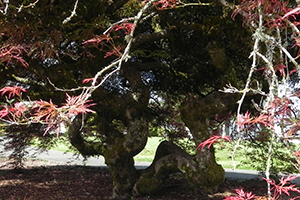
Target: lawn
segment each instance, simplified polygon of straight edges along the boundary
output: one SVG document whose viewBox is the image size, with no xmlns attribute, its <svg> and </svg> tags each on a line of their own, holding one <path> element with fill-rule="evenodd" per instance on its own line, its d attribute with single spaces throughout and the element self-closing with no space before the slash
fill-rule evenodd
<svg viewBox="0 0 300 200">
<path fill-rule="evenodd" d="M 231 158 L 232 153 L 233 145 L 223 144 L 220 144 L 216 145 L 216 158 L 217 162 L 223 166 L 225 168 L 229 168 L 229 169 L 233 168 L 233 164 Z M 135 157 L 135 161 L 148 162 L 152 162 L 153 159 L 155 154 L 156 149 L 159 144 L 162 140 L 162 138 L 158 137 L 153 137 L 149 138 L 146 146 L 145 149 L 136 156 Z M 241 162 L 243 158 L 244 157 L 239 154 L 241 153 L 237 153 L 235 157 L 235 162 L 237 166 L 237 169 L 252 169 L 248 166 L 245 166 L 241 165 Z"/>
<path fill-rule="evenodd" d="M 157 147 L 162 140 L 162 138 L 160 137 L 151 137 L 147 139 L 149 140 L 148 141 L 144 149 L 136 156 L 134 158 L 135 161 L 146 162 L 152 162 L 152 161 L 154 158 Z"/>
<path fill-rule="evenodd" d="M 138 155 L 134 157 L 135 161 L 144 162 L 151 162 L 154 158 L 157 147 L 162 140 L 162 138 L 160 137 L 150 137 L 144 149 Z M 232 151 L 230 146 L 228 145 L 220 145 L 216 147 L 216 158 L 218 163 L 220 164 L 225 168 L 231 168 L 233 167 L 231 159 L 231 155 Z M 70 151 L 67 144 L 63 140 L 63 139 L 58 138 L 59 141 L 51 149 L 65 152 L 66 151 Z M 237 156 L 235 160 L 237 165 L 240 164 L 241 161 L 243 157 L 238 155 Z M 248 169 L 250 168 L 239 166 L 236 168 L 241 169 Z"/>
<path fill-rule="evenodd" d="M 219 164 L 221 164 L 224 168 L 231 169 L 233 168 L 233 163 L 231 157 L 233 151 L 234 145 L 233 143 L 229 143 L 225 141 L 226 142 L 217 143 L 215 146 L 216 159 Z M 134 157 L 135 161 L 144 162 L 151 162 L 154 158 L 157 147 L 162 140 L 162 138 L 160 137 L 150 137 L 143 151 L 141 151 L 138 155 Z M 241 146 L 235 155 L 235 159 L 234 160 L 236 165 L 236 169 L 244 169 L 253 170 L 253 168 L 252 167 L 248 165 L 242 164 L 243 159 L 245 159 L 245 156 L 241 153 L 243 153 L 243 146 Z M 68 147 L 67 143 L 62 139 L 58 138 L 59 141 L 58 141 L 56 145 L 51 148 L 51 149 L 65 152 L 67 151 L 72 152 Z"/>
</svg>

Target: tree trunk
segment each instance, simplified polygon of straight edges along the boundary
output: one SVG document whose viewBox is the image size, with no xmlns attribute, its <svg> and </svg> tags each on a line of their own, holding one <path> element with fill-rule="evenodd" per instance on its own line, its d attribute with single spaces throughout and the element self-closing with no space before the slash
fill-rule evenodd
<svg viewBox="0 0 300 200">
<path fill-rule="evenodd" d="M 113 177 L 113 199 L 129 199 L 132 195 L 132 189 L 137 178 L 137 170 L 135 169 L 133 157 L 143 150 L 147 142 L 148 134 L 148 123 L 145 115 L 150 97 L 148 85 L 146 87 L 141 79 L 140 74 L 134 67 L 136 65 L 124 64 L 122 71 L 123 74 L 129 82 L 132 90 L 123 95 L 116 94 L 100 89 L 94 92 L 93 100 L 98 100 L 98 104 L 97 116 L 93 116 L 93 125 L 97 125 L 97 130 L 101 131 L 96 135 L 99 136 L 98 140 L 88 142 L 83 138 L 84 136 L 81 132 L 82 124 L 79 118 L 75 119 L 69 130 L 69 137 L 73 146 L 77 148 L 82 155 L 86 156 L 103 155 Z"/>
<path fill-rule="evenodd" d="M 217 114 L 219 118 L 225 118 L 225 116 L 229 116 L 230 112 L 235 109 L 236 95 L 222 93 L 218 92 L 214 92 L 201 99 L 193 99 L 185 102 L 181 104 L 180 110 L 181 118 L 186 125 L 190 130 L 196 145 L 200 144 L 211 137 L 213 134 L 211 127 L 211 123 L 215 118 Z M 216 187 L 224 181 L 225 175 L 224 170 L 221 165 L 217 164 L 215 159 L 215 155 L 213 146 L 211 146 L 209 150 L 206 146 L 202 151 L 197 151 L 195 158 L 201 173 L 202 181 L 202 186 L 208 189 L 212 189 Z"/>
<path fill-rule="evenodd" d="M 142 174 L 137 181 L 133 189 L 133 195 L 137 196 L 149 194 L 160 189 L 163 184 L 170 174 L 177 172 L 181 172 L 189 182 L 189 183 L 193 184 L 200 181 L 201 183 L 201 178 L 198 171 L 197 164 L 194 160 L 192 156 L 187 153 L 179 147 L 171 142 L 164 141 L 158 146 L 155 157 L 152 164 L 148 168 L 142 172 Z"/>
<path fill-rule="evenodd" d="M 113 146 L 107 149 L 105 153 L 104 152 L 105 161 L 110 170 L 113 177 L 113 199 L 129 199 L 132 195 L 132 189 L 136 181 L 138 175 L 136 169 L 134 165 L 134 161 L 133 157 L 143 150 L 147 142 L 148 134 L 148 123 L 143 119 L 136 119 L 128 125 L 127 133 L 123 139 L 115 139 Z"/>
<path fill-rule="evenodd" d="M 201 187 L 209 191 L 215 190 L 225 179 L 225 172 L 221 165 L 217 164 L 214 153 L 214 149 L 212 146 L 210 149 L 204 148 L 202 152 L 198 151 L 195 156 L 191 156 L 179 147 L 169 142 L 163 141 L 158 147 L 153 163 L 144 171 L 137 181 L 133 189 L 133 195 L 143 195 L 148 194 L 160 189 L 164 182 L 169 176 L 172 173 L 177 172 L 181 172 L 190 184 L 195 187 Z M 220 93 L 214 93 L 202 99 L 196 99 L 184 102 L 181 106 L 180 109 L 182 119 L 189 128 L 196 143 L 199 144 L 212 136 L 212 131 L 210 127 L 211 119 L 217 114 L 221 115 L 228 114 L 234 105 L 234 95 L 227 95 Z"/>
<path fill-rule="evenodd" d="M 105 160 L 105 162 L 109 168 L 113 178 L 113 193 L 112 198 L 115 199 L 130 199 L 131 195 L 132 188 L 136 180 L 137 174 L 137 172 L 134 166 L 134 161 L 132 156 L 128 156 L 128 154 L 124 153 L 124 150 L 122 146 L 121 141 L 120 142 L 115 144 L 117 146 L 116 147 L 109 150 L 104 154 Z"/>
</svg>

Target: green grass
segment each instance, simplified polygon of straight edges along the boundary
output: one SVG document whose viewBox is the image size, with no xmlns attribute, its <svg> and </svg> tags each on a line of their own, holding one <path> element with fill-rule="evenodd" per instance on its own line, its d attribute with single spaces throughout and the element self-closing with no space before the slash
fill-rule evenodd
<svg viewBox="0 0 300 200">
<path fill-rule="evenodd" d="M 232 151 L 233 147 L 234 149 L 234 144 L 221 144 L 223 143 L 216 145 L 216 158 L 217 162 L 225 168 L 233 169 L 233 164 L 231 159 Z M 148 139 L 148 142 L 144 150 L 134 158 L 136 160 L 134 161 L 148 162 L 152 162 L 155 155 L 155 152 L 157 147 L 162 139 L 159 137 L 152 137 Z M 239 169 L 246 169 L 250 170 L 253 169 L 249 166 L 243 165 L 241 163 L 244 158 L 244 156 L 238 151 L 235 157 L 236 168 Z"/>
<path fill-rule="evenodd" d="M 69 145 L 67 145 L 63 142 L 57 142 L 51 149 L 53 150 L 65 152 L 70 152 L 68 151 L 72 152 L 72 150 L 67 146 Z"/>
<path fill-rule="evenodd" d="M 232 153 L 234 148 L 234 144 L 226 143 L 228 144 L 222 143 L 215 145 L 215 154 L 217 163 L 223 166 L 223 168 L 233 169 L 234 168 L 232 158 Z M 254 169 L 250 166 L 242 164 L 243 159 L 245 159 L 245 158 L 241 153 L 243 147 L 239 147 L 235 154 L 234 160 L 236 167 L 236 169 L 243 169 L 252 170 Z"/>
<path fill-rule="evenodd" d="M 225 168 L 231 169 L 233 168 L 233 164 L 231 158 L 232 152 L 234 147 L 234 143 L 231 143 L 225 142 L 223 143 L 219 143 L 215 145 L 215 154 L 217 162 L 223 166 Z M 142 151 L 136 156 L 134 158 L 135 161 L 144 162 L 152 162 L 154 158 L 157 147 L 163 139 L 160 137 L 150 137 L 143 151 Z M 235 161 L 237 170 L 238 169 L 244 169 L 253 170 L 253 167 L 243 164 L 242 162 L 245 158 L 246 157 L 242 154 L 244 151 L 242 145 L 237 151 L 235 155 Z M 57 144 L 50 149 L 65 152 L 67 151 L 72 152 L 65 141 L 62 139 L 58 138 L 58 140 Z"/>
<path fill-rule="evenodd" d="M 144 162 L 152 162 L 154 158 L 157 147 L 163 139 L 160 137 L 150 137 L 144 149 L 137 155 L 134 158 L 135 161 Z M 216 156 L 217 162 L 223 166 L 225 168 L 233 168 L 232 162 L 230 157 L 232 152 L 231 147 L 228 145 L 224 146 L 217 146 L 216 149 Z M 57 143 L 50 149 L 65 152 L 70 151 L 72 152 L 64 140 L 63 140 L 59 138 L 58 139 Z M 236 160 L 235 158 L 236 164 L 240 164 L 241 161 L 243 157 L 238 155 L 237 154 Z M 247 167 L 239 166 L 236 168 L 241 169 L 250 169 L 246 166 Z"/>
<path fill-rule="evenodd" d="M 146 162 L 152 162 L 154 158 L 157 147 L 162 139 L 161 137 L 151 137 L 147 139 L 149 140 L 148 141 L 144 149 L 136 156 L 134 158 L 135 161 Z"/>
<path fill-rule="evenodd" d="M 52 150 L 54 150 L 64 152 L 74 152 L 73 150 L 69 148 L 70 145 L 68 141 L 66 141 L 66 139 L 62 137 L 58 137 L 58 138 L 53 139 L 56 140 L 54 145 L 49 148 Z M 35 146 L 38 146 L 39 142 L 36 138 L 33 142 L 34 147 Z"/>
</svg>

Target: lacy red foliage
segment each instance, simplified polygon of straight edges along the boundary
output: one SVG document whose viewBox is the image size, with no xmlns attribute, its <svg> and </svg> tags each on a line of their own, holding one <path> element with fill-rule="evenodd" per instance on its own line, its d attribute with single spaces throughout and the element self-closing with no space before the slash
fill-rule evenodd
<svg viewBox="0 0 300 200">
<path fill-rule="evenodd" d="M 299 177 L 300 177 L 300 175 L 296 176 L 295 176 L 290 175 L 286 177 L 282 176 L 280 179 L 278 185 L 274 180 L 270 179 L 267 179 L 263 177 L 263 179 L 271 185 L 273 186 L 271 189 L 272 192 L 273 190 L 273 199 L 277 199 L 284 193 L 289 196 L 290 196 L 290 192 L 296 192 L 300 194 L 300 191 L 298 187 L 294 187 L 297 185 L 294 185 L 290 184 L 290 181 L 292 181 Z"/>
<path fill-rule="evenodd" d="M 113 47 L 113 49 L 111 51 L 107 52 L 106 53 L 104 57 L 105 58 L 109 57 L 113 55 L 118 56 L 116 57 L 121 57 L 122 55 L 121 50 L 122 50 L 121 46 L 117 46 L 119 47 Z"/>
<path fill-rule="evenodd" d="M 223 136 L 225 137 L 221 136 L 215 135 L 211 137 L 200 144 L 198 146 L 196 149 L 199 149 L 201 146 L 201 151 L 203 150 L 206 145 L 208 145 L 208 149 L 209 148 L 219 139 L 224 139 L 228 141 L 228 142 L 232 142 L 231 141 L 229 138 L 229 136 Z"/>
<path fill-rule="evenodd" d="M 108 35 L 95 35 L 94 37 L 82 43 L 82 45 L 93 44 L 101 44 L 109 42 L 112 38 Z"/>
<path fill-rule="evenodd" d="M 289 12 L 291 9 L 287 7 L 288 3 L 283 1 L 277 0 L 243 0 L 235 10 L 232 14 L 232 18 L 235 19 L 235 17 L 239 14 L 244 18 L 244 22 L 247 23 L 256 22 L 258 18 L 258 13 L 256 9 L 261 8 L 265 18 L 264 20 L 267 22 L 277 22 L 277 20 L 274 21 L 274 16 L 277 16 L 280 20 L 281 16 L 282 16 Z M 266 25 L 271 25 L 272 27 L 272 24 L 266 23 Z"/>
<path fill-rule="evenodd" d="M 50 123 L 53 121 L 52 119 L 57 117 L 58 113 L 57 108 L 58 106 L 54 104 L 53 104 L 51 100 L 49 102 L 41 100 L 40 101 L 36 101 L 34 102 L 34 106 L 32 107 L 33 113 L 33 114 L 31 115 L 36 116 L 33 120 L 37 122 L 44 121 L 48 123 Z"/>
<path fill-rule="evenodd" d="M 298 187 L 295 187 L 295 185 L 290 184 L 290 181 L 296 180 L 295 179 L 300 176 L 294 176 L 290 175 L 286 177 L 284 177 L 284 176 L 279 179 L 279 183 L 277 185 L 276 182 L 272 179 L 267 179 L 263 177 L 262 179 L 263 179 L 273 186 L 271 189 L 272 192 L 273 190 L 273 195 L 271 199 L 273 200 L 280 199 L 280 197 L 283 193 L 288 196 L 292 195 L 289 193 L 293 192 L 296 193 L 300 193 L 300 191 Z M 226 196 L 224 200 L 245 200 L 258 199 L 262 199 L 260 198 L 256 198 L 256 195 L 252 194 L 252 192 L 246 193 L 242 190 L 244 189 L 235 189 L 235 193 L 236 192 L 238 196 L 233 196 L 227 197 Z M 292 200 L 299 199 L 299 197 L 300 196 L 289 199 Z M 263 199 L 268 199 L 267 197 Z"/>
<path fill-rule="evenodd" d="M 177 5 L 177 1 L 175 0 L 160 0 L 154 3 L 154 4 L 158 10 L 169 9 L 173 8 Z"/>
<path fill-rule="evenodd" d="M 94 103 L 88 104 L 89 100 L 86 100 L 86 97 L 83 95 L 75 96 L 71 96 L 67 94 L 66 94 L 67 96 L 66 103 L 60 108 L 64 110 L 65 108 L 67 111 L 67 116 L 70 117 L 72 116 L 70 115 L 75 115 L 82 114 L 90 112 L 90 113 L 94 113 L 96 112 L 88 108 L 94 105 L 97 105 Z"/>
<path fill-rule="evenodd" d="M 24 53 L 26 54 L 28 53 L 26 48 L 25 47 L 20 45 L 15 46 L 11 45 L 13 46 L 5 46 L 0 48 L 0 63 L 6 62 L 6 65 L 10 64 L 13 60 L 17 61 L 17 62 L 21 63 L 22 66 L 27 67 L 30 65 L 23 59 L 23 55 Z"/>
<path fill-rule="evenodd" d="M 266 127 L 274 128 L 274 123 L 279 121 L 277 120 L 288 120 L 290 115 L 292 111 L 291 109 L 292 103 L 287 97 L 283 97 L 281 98 L 277 96 L 275 96 L 273 101 L 269 103 L 266 107 L 266 109 L 261 112 L 257 117 L 251 117 L 251 115 L 248 111 L 243 115 L 238 115 L 237 119 L 235 123 L 235 124 L 241 128 L 249 128 L 254 125 L 257 124 L 261 124 L 265 126 Z"/>
<path fill-rule="evenodd" d="M 82 80 L 83 85 L 85 83 L 93 82 L 95 79 L 95 77 L 91 78 L 89 78 Z M 98 77 L 98 79 L 101 79 L 101 77 Z M 96 82 L 97 84 L 97 81 Z"/>
<path fill-rule="evenodd" d="M 55 104 L 50 100 L 49 102 L 44 100 L 32 101 L 23 101 L 20 97 L 20 101 L 15 103 L 12 105 L 9 103 L 6 105 L 1 106 L 0 114 L 0 118 L 5 121 L 9 124 L 14 123 L 30 124 L 31 123 L 43 123 L 48 125 L 46 128 L 45 133 L 48 133 L 50 131 L 56 131 L 58 135 L 62 124 L 70 123 L 75 116 L 79 114 L 92 113 L 96 112 L 88 108 L 96 104 L 90 103 L 86 95 L 72 96 L 66 94 L 67 98 L 65 103 L 60 107 Z M 10 98 L 14 96 L 21 97 L 21 92 L 26 92 L 26 90 L 18 86 L 12 87 L 8 86 L 0 89 L 1 95 L 8 94 Z"/>
<path fill-rule="evenodd" d="M 288 68 L 284 65 L 279 63 L 279 64 L 274 65 L 273 68 L 275 72 L 279 72 L 281 76 L 285 77 L 286 75 L 285 69 L 286 69 Z M 268 67 L 264 66 L 255 71 L 259 71 L 261 70 L 263 71 L 263 75 L 270 74 L 269 71 L 270 73 L 270 69 Z"/>
<path fill-rule="evenodd" d="M 123 30 L 126 35 L 128 35 L 135 29 L 135 25 L 134 23 L 130 23 L 124 22 L 125 23 L 118 24 L 114 26 L 113 26 L 111 30 L 117 31 L 122 30 Z"/>
<path fill-rule="evenodd" d="M 244 189 L 234 189 L 235 193 L 236 192 L 238 196 L 233 196 L 227 197 L 226 196 L 224 200 L 248 200 L 255 199 L 256 195 L 252 194 L 252 192 L 246 193 L 242 190 Z"/>
<path fill-rule="evenodd" d="M 90 39 L 82 43 L 84 45 L 92 45 L 102 51 L 106 51 L 104 58 L 114 55 L 118 57 L 122 56 L 121 50 L 122 50 L 121 46 L 115 46 L 115 44 L 113 40 L 113 36 L 112 38 L 109 33 L 105 35 L 97 35 Z M 123 27 L 121 23 L 121 25 L 115 26 L 110 30 L 125 30 L 125 33 L 129 32 L 127 31 L 132 31 L 133 27 L 128 25 L 129 26 L 124 25 Z"/>
<path fill-rule="evenodd" d="M 8 93 L 8 98 L 10 99 L 12 97 L 16 96 L 20 97 L 22 93 L 22 92 L 26 92 L 27 91 L 23 88 L 19 86 L 7 86 L 5 87 L 1 89 L 0 88 L 1 96 L 2 96 L 7 93 Z"/>
</svg>

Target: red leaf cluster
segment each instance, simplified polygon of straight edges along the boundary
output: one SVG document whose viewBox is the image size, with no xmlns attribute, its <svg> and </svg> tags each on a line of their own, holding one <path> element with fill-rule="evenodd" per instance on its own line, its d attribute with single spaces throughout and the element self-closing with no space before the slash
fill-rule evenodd
<svg viewBox="0 0 300 200">
<path fill-rule="evenodd" d="M 0 106 L 4 109 L 0 110 L 0 118 L 6 118 L 10 121 L 19 121 L 17 120 L 24 116 L 26 111 L 28 111 L 28 106 L 25 104 L 21 102 L 17 102 L 12 106 L 7 106 L 9 105 L 4 106 Z"/>
<path fill-rule="evenodd" d="M 236 192 L 238 196 L 233 196 L 235 197 L 229 196 L 231 197 L 225 197 L 225 199 L 223 200 L 248 200 L 255 199 L 255 196 L 257 196 L 251 193 L 253 192 L 246 193 L 242 190 L 244 189 L 235 189 L 235 193 Z"/>
<path fill-rule="evenodd" d="M 116 31 L 123 30 L 125 31 L 123 32 L 127 35 L 128 35 L 135 29 L 135 25 L 134 23 L 130 23 L 124 22 L 125 23 L 114 25 L 116 26 L 113 26 L 112 30 Z"/>
<path fill-rule="evenodd" d="M 82 45 L 93 44 L 101 44 L 109 42 L 112 38 L 108 35 L 95 35 L 94 37 L 82 43 Z"/>
<path fill-rule="evenodd" d="M 290 196 L 290 192 L 296 192 L 300 194 L 300 191 L 298 187 L 294 187 L 297 185 L 291 185 L 290 182 L 291 181 L 295 180 L 296 178 L 300 177 L 300 175 L 296 176 L 295 176 L 290 175 L 286 177 L 282 176 L 280 179 L 278 185 L 274 180 L 270 179 L 267 179 L 263 177 L 263 179 L 271 185 L 273 186 L 271 189 L 272 192 L 273 190 L 273 199 L 278 199 L 278 197 L 282 195 L 284 193 L 289 196 Z"/>
<path fill-rule="evenodd" d="M 16 96 L 21 97 L 21 93 L 24 92 L 25 92 L 27 91 L 23 88 L 19 86 L 7 86 L 5 87 L 1 89 L 0 88 L 1 96 L 2 96 L 7 93 L 8 93 L 8 98 L 10 99 L 12 97 Z"/>
<path fill-rule="evenodd" d="M 86 104 L 91 101 L 86 100 L 85 96 L 84 95 L 74 96 L 70 96 L 67 94 L 66 93 L 67 97 L 66 102 L 60 109 L 67 110 L 67 116 L 70 117 L 72 116 L 70 115 L 75 115 L 75 116 L 79 114 L 84 114 L 90 112 L 90 113 L 94 113 L 96 112 L 88 108 L 94 105 L 96 104 L 94 103 L 90 104 Z"/>
<path fill-rule="evenodd" d="M 22 66 L 27 67 L 30 65 L 24 60 L 23 55 L 24 53 L 28 53 L 25 47 L 24 47 L 20 45 L 15 46 L 11 45 L 13 46 L 5 46 L 0 48 L 0 63 L 6 62 L 8 66 L 13 60 L 20 62 Z"/>
<path fill-rule="evenodd" d="M 95 77 L 91 78 L 89 78 L 82 80 L 83 85 L 85 83 L 93 82 L 95 79 Z M 98 77 L 98 79 L 101 79 L 101 77 Z M 97 84 L 97 81 L 96 82 Z"/>
<path fill-rule="evenodd" d="M 208 145 L 208 148 L 210 148 L 214 142 L 215 143 L 218 139 L 224 139 L 228 141 L 228 142 L 232 142 L 231 141 L 229 138 L 229 136 L 223 136 L 225 137 L 221 136 L 215 135 L 211 137 L 200 144 L 198 146 L 196 149 L 199 149 L 201 146 L 201 151 L 203 150 L 206 145 Z"/>
<path fill-rule="evenodd" d="M 254 125 L 257 124 L 262 124 L 267 127 L 273 128 L 273 124 L 276 120 L 272 115 L 261 113 L 260 114 L 258 117 L 250 117 L 251 115 L 248 111 L 243 115 L 238 115 L 236 123 L 236 125 L 242 128 L 249 128 Z"/>
<path fill-rule="evenodd" d="M 28 102 L 21 101 L 13 104 L 13 106 L 9 105 L 4 105 L 0 111 L 0 118 L 9 122 L 28 124 L 33 123 L 44 123 L 48 125 L 44 133 L 54 130 L 59 134 L 61 124 L 65 124 L 71 122 L 72 118 L 79 114 L 92 113 L 96 112 L 88 108 L 94 105 L 96 105 L 87 100 L 86 95 L 72 96 L 67 94 L 66 102 L 60 108 L 50 100 L 49 102 L 43 100 Z M 20 92 L 25 90 L 19 87 L 6 87 L 1 90 L 2 94 L 9 93 L 9 96 L 13 96 L 15 95 L 20 96 Z"/>
<path fill-rule="evenodd" d="M 114 47 L 113 50 L 112 50 L 108 52 L 107 51 L 104 57 L 105 58 L 109 57 L 113 55 L 118 56 L 116 57 L 121 57 L 122 55 L 121 50 L 122 50 L 121 46 L 117 46 L 119 47 Z"/>
<path fill-rule="evenodd" d="M 53 104 L 51 100 L 49 102 L 41 100 L 39 101 L 35 101 L 33 107 L 32 106 L 33 114 L 31 115 L 36 116 L 33 120 L 37 122 L 41 121 L 44 121 L 48 123 L 52 123 L 53 121 L 58 115 L 57 105 Z"/>
<path fill-rule="evenodd" d="M 173 8 L 177 5 L 177 1 L 175 0 L 160 0 L 154 3 L 154 4 L 158 10 L 169 9 Z"/>
</svg>

